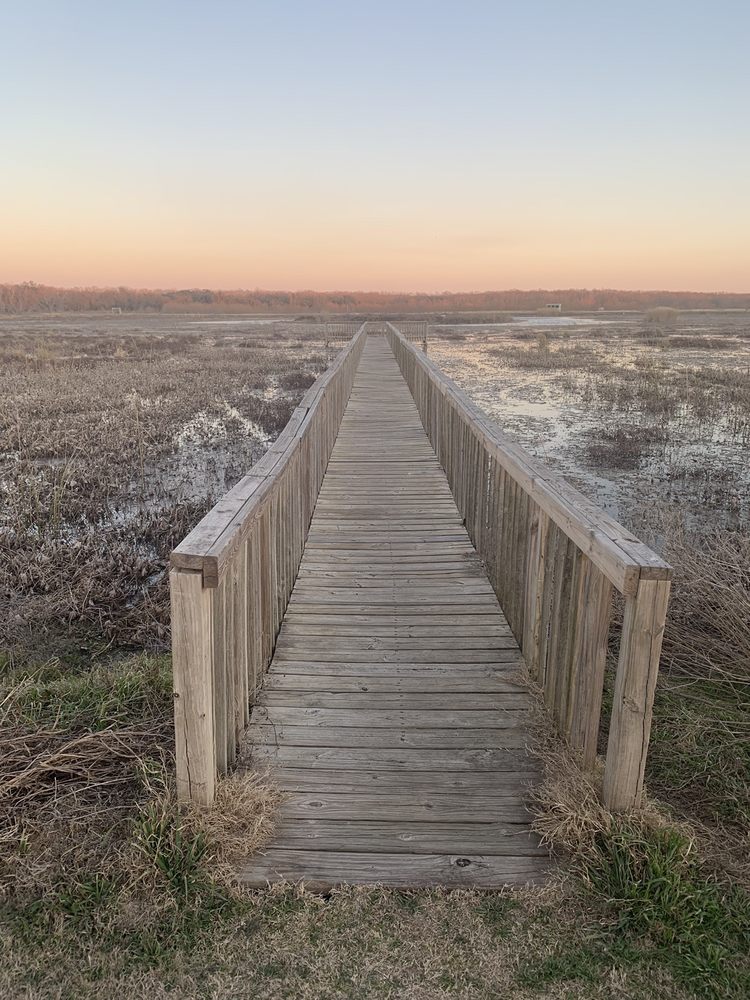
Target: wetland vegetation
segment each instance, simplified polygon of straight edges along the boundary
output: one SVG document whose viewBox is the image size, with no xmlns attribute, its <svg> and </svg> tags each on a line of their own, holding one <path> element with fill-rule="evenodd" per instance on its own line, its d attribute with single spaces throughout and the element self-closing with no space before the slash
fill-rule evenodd
<svg viewBox="0 0 750 1000">
<path fill-rule="evenodd" d="M 493 894 L 344 889 L 323 897 L 292 887 L 241 893 L 229 883 L 233 849 L 245 853 L 267 836 L 276 799 L 273 788 L 230 779 L 222 785 L 219 814 L 179 811 L 173 795 L 167 558 L 171 547 L 264 451 L 329 357 L 319 324 L 216 316 L 25 316 L 0 319 L 0 604 L 2 612 L 0 719 L 0 995 L 11 997 L 107 997 L 123 989 L 135 996 L 248 997 L 563 998 L 744 998 L 750 989 L 749 803 L 750 555 L 747 448 L 750 441 L 750 321 L 745 313 L 519 317 L 506 315 L 433 325 L 428 351 L 511 435 L 662 550 L 676 571 L 649 761 L 649 803 L 643 814 L 618 820 L 599 809 L 592 780 L 541 731 L 536 751 L 549 765 L 536 805 L 539 829 L 567 860 L 559 878 L 543 889 Z"/>
</svg>

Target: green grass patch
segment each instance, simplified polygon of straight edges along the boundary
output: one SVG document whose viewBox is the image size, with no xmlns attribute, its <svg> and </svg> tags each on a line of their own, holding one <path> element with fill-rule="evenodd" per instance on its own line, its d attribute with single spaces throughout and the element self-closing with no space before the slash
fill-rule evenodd
<svg viewBox="0 0 750 1000">
<path fill-rule="evenodd" d="M 709 998 L 741 998 L 750 995 L 750 965 L 747 958 L 750 941 L 750 898 L 741 888 L 720 882 L 705 872 L 690 851 L 690 845 L 677 831 L 668 829 L 644 831 L 624 826 L 618 830 L 599 835 L 586 867 L 586 874 L 594 892 L 608 902 L 614 914 L 613 935 L 622 939 L 645 959 L 668 967 L 676 979 L 697 996 Z"/>
<path fill-rule="evenodd" d="M 479 914 L 495 938 L 505 939 L 511 932 L 513 923 L 513 916 L 518 907 L 518 903 L 513 897 L 493 894 L 484 897 L 477 908 Z"/>
<path fill-rule="evenodd" d="M 21 723 L 59 729 L 87 729 L 95 731 L 109 727 L 140 723 L 171 712 L 172 695 L 171 662 L 169 656 L 149 656 L 144 654 L 105 664 L 88 664 L 86 668 L 73 671 L 56 659 L 35 667 L 22 669 L 0 668 L 0 679 L 5 695 L 10 695 L 12 720 Z"/>
<path fill-rule="evenodd" d="M 186 899 L 202 880 L 201 866 L 208 849 L 206 837 L 202 831 L 192 832 L 186 830 L 179 814 L 162 801 L 146 803 L 134 825 L 134 839 L 136 847 L 149 863 L 153 865 L 173 892 Z"/>
</svg>

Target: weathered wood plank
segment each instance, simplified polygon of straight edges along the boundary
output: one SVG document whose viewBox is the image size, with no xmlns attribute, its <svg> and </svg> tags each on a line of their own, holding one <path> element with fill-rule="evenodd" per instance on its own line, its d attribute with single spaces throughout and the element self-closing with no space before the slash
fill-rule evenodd
<svg viewBox="0 0 750 1000">
<path fill-rule="evenodd" d="M 527 825 L 529 817 L 525 794 L 512 791 L 500 791 L 492 797 L 474 797 L 458 794 L 390 792 L 388 797 L 370 793 L 344 793 L 330 791 L 320 794 L 306 792 L 288 793 L 280 807 L 280 816 L 287 818 L 338 820 L 343 819 L 431 823 L 436 821 L 443 825 L 454 823 L 518 822 Z"/>
<path fill-rule="evenodd" d="M 458 676 L 463 678 L 474 677 L 485 677 L 489 674 L 499 674 L 508 678 L 517 678 L 519 668 L 523 661 L 518 650 L 507 650 L 502 660 L 498 663 L 452 663 L 448 661 L 440 663 L 401 663 L 397 662 L 341 663 L 326 661 L 313 661 L 289 660 L 271 665 L 270 674 L 277 673 L 311 675 L 330 674 L 338 676 L 355 677 L 420 677 L 428 680 L 433 677 Z"/>
<path fill-rule="evenodd" d="M 469 693 L 473 694 L 505 692 L 510 694 L 528 696 L 521 683 L 510 680 L 500 673 L 457 675 L 454 671 L 447 675 L 435 677 L 429 668 L 418 676 L 342 676 L 320 672 L 312 675 L 289 674 L 278 671 L 270 673 L 264 683 L 264 692 L 335 692 L 410 693 L 423 694 L 428 690 L 430 694 Z M 425 678 L 430 680 L 429 687 L 425 683 Z"/>
<path fill-rule="evenodd" d="M 273 690 L 265 688 L 257 700 L 257 704 L 271 708 L 281 707 L 290 708 L 362 709 L 423 711 L 484 710 L 496 708 L 508 711 L 516 709 L 530 709 L 533 703 L 529 695 L 517 693 L 511 694 L 506 691 L 482 692 L 385 692 L 371 689 L 343 692 L 283 690 Z"/>
<path fill-rule="evenodd" d="M 411 728 L 415 729 L 434 728 L 506 728 L 524 724 L 528 712 L 524 709 L 506 710 L 490 709 L 483 711 L 437 709 L 433 710 L 421 710 L 395 709 L 379 711 L 375 708 L 367 709 L 343 709 L 267 707 L 258 705 L 252 714 L 255 719 L 272 724 L 344 726 L 374 728 Z"/>
<path fill-rule="evenodd" d="M 544 881 L 551 866 L 548 860 L 535 857 L 422 855 L 275 849 L 271 848 L 238 873 L 238 880 L 246 885 L 260 887 L 270 882 L 285 880 L 302 880 L 309 889 L 323 890 L 342 884 L 380 884 L 393 887 L 412 888 L 440 885 L 451 888 L 471 887 L 492 888 L 515 884 L 522 885 Z"/>
<path fill-rule="evenodd" d="M 536 773 L 475 771 L 421 771 L 413 773 L 401 770 L 351 770 L 332 768 L 286 766 L 270 769 L 267 761 L 264 766 L 258 765 L 258 771 L 265 772 L 271 770 L 273 780 L 282 791 L 297 792 L 318 792 L 322 790 L 351 793 L 366 792 L 389 797 L 393 792 L 418 794 L 433 793 L 449 794 L 459 793 L 468 798 L 488 798 L 509 793 L 521 794 L 536 784 Z"/>
<path fill-rule="evenodd" d="M 275 833 L 273 849 L 312 850 L 417 854 L 456 853 L 485 854 L 495 856 L 531 857 L 548 857 L 548 850 L 540 846 L 539 839 L 528 831 L 528 817 L 519 812 L 515 824 L 506 820 L 484 823 L 454 823 L 369 820 L 283 819 Z"/>
<path fill-rule="evenodd" d="M 247 732 L 247 739 L 252 749 L 261 746 L 352 748 L 407 749 L 513 749 L 524 750 L 528 741 L 528 734 L 525 727 L 462 729 L 437 726 L 423 729 L 375 727 L 273 724 L 253 721 Z"/>
</svg>

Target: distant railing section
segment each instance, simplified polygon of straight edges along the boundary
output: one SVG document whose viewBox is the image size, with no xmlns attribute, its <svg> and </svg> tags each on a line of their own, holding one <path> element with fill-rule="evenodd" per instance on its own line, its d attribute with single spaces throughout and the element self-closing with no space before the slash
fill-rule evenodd
<svg viewBox="0 0 750 1000">
<path fill-rule="evenodd" d="M 427 345 L 429 328 L 427 321 L 403 321 L 398 323 L 398 327 L 399 331 L 406 340 L 412 342 L 419 343 L 424 351 L 427 352 Z"/>
<path fill-rule="evenodd" d="M 613 809 L 621 810 L 638 805 L 641 795 L 655 688 L 670 587 L 671 567 L 643 543 L 591 503 L 560 476 L 534 461 L 524 450 L 502 435 L 485 415 L 432 361 L 422 354 L 390 323 L 388 339 L 418 408 L 425 429 L 446 475 L 460 512 L 527 663 L 563 736 L 575 747 L 582 749 L 586 765 L 592 765 L 596 756 L 614 588 L 626 598 L 605 764 L 603 799 Z"/>
<path fill-rule="evenodd" d="M 366 336 L 364 323 L 324 374 L 309 389 L 276 442 L 256 465 L 198 524 L 171 554 L 172 632 L 177 788 L 179 799 L 211 804 L 217 775 L 225 773 L 236 757 L 238 742 L 247 725 L 251 703 L 270 660 L 281 622 L 294 584 L 318 493 L 350 393 Z"/>
</svg>

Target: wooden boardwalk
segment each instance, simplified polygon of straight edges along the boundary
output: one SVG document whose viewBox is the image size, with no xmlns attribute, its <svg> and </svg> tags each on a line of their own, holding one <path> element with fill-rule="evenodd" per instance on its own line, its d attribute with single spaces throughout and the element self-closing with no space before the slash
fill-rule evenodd
<svg viewBox="0 0 750 1000">
<path fill-rule="evenodd" d="M 425 433 L 414 402 L 385 337 L 369 335 L 317 502 L 304 554 L 269 669 L 251 715 L 247 737 L 251 767 L 267 769 L 286 794 L 275 835 L 265 851 L 248 862 L 238 877 L 251 886 L 288 878 L 323 888 L 342 883 L 378 883 L 401 886 L 494 886 L 540 880 L 550 862 L 531 831 L 525 792 L 537 773 L 525 750 L 530 699 L 514 678 L 522 657 L 459 515 L 447 481 Z"/>
</svg>

